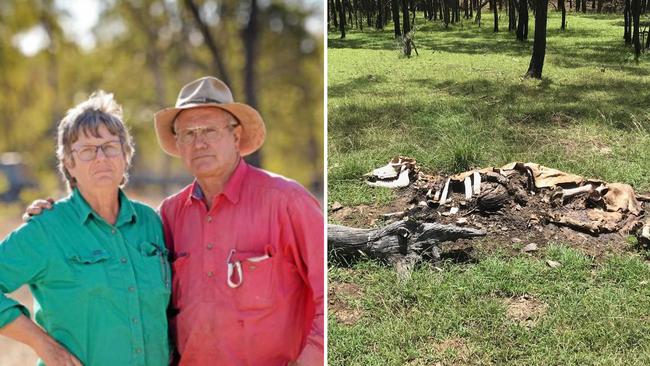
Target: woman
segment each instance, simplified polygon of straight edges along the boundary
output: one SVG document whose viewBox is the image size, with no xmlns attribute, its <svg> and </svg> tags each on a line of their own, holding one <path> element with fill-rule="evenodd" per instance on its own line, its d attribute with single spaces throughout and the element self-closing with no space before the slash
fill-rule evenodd
<svg viewBox="0 0 650 366">
<path fill-rule="evenodd" d="M 113 99 L 112 95 L 100 91 L 69 111 L 59 125 L 57 154 L 60 169 L 72 193 L 6 237 L 0 245 L 0 333 L 30 346 L 47 366 L 72 365 L 167 365 L 169 351 L 166 312 L 170 294 L 170 272 L 165 249 L 161 222 L 155 211 L 143 204 L 129 200 L 121 189 L 127 179 L 127 172 L 133 153 L 132 139 L 121 119 L 121 108 Z M 35 299 L 35 318 L 40 327 L 31 320 L 25 307 L 3 295 L 14 290 L 27 283 Z"/>
</svg>

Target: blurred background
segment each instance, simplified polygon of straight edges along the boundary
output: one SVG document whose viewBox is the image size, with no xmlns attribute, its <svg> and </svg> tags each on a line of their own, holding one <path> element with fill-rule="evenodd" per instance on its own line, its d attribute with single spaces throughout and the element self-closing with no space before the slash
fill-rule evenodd
<svg viewBox="0 0 650 366">
<path fill-rule="evenodd" d="M 67 194 L 55 166 L 56 125 L 69 108 L 84 100 L 94 91 L 100 89 L 113 93 L 124 109 L 124 119 L 135 139 L 136 153 L 127 192 L 133 197 L 156 207 L 163 198 L 191 182 L 178 160 L 165 155 L 158 147 L 153 126 L 153 114 L 164 107 L 173 106 L 180 87 L 201 76 L 212 75 L 224 80 L 231 88 L 235 101 L 247 103 L 259 110 L 267 125 L 267 139 L 259 153 L 250 157 L 250 162 L 265 169 L 293 178 L 305 186 L 322 202 L 323 190 L 323 2 L 319 0 L 41 0 L 2 0 L 0 4 L 0 240 L 20 224 L 20 216 L 26 205 L 35 198 L 50 197 L 59 198 Z M 0 365 L 33 365 L 36 358 L 31 350 L 0 336 Z M 31 305 L 29 294 L 24 288 L 11 295 Z"/>
</svg>

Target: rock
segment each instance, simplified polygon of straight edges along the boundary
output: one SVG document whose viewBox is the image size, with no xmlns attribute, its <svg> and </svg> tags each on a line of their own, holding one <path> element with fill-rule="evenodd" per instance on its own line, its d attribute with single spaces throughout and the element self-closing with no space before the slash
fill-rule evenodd
<svg viewBox="0 0 650 366">
<path fill-rule="evenodd" d="M 523 249 L 522 247 L 522 252 L 533 252 L 538 250 L 538 248 L 537 244 L 533 243 L 529 243 L 531 244 L 527 244 Z"/>
<path fill-rule="evenodd" d="M 523 241 L 520 238 L 514 237 L 511 239 L 512 243 L 520 243 Z"/>
<path fill-rule="evenodd" d="M 546 264 L 550 267 L 553 268 L 557 268 L 561 266 L 561 263 L 556 261 L 550 260 L 546 260 Z"/>
<path fill-rule="evenodd" d="M 464 225 L 468 223 L 468 222 L 467 218 L 460 218 L 456 220 L 456 224 L 459 225 Z"/>
<path fill-rule="evenodd" d="M 337 201 L 338 202 L 334 202 L 331 207 L 331 211 L 334 212 L 339 210 L 343 208 L 343 205 Z"/>
</svg>

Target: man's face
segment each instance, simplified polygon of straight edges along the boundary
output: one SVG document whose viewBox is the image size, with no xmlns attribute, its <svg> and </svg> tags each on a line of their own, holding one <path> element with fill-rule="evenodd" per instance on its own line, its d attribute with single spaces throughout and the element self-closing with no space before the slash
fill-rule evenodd
<svg viewBox="0 0 650 366">
<path fill-rule="evenodd" d="M 231 127 L 237 122 L 229 113 L 221 109 L 213 107 L 200 107 L 182 111 L 176 119 L 174 126 L 176 134 L 176 141 L 182 161 L 188 170 L 197 178 L 211 177 L 226 178 L 232 171 L 239 158 L 239 145 L 241 134 L 241 126 Z"/>
<path fill-rule="evenodd" d="M 98 130 L 99 137 L 92 136 L 91 134 L 80 133 L 77 141 L 71 145 L 74 162 L 67 159 L 64 162 L 71 176 L 75 178 L 79 188 L 83 190 L 91 190 L 97 188 L 116 188 L 121 183 L 126 166 L 126 162 L 121 144 L 118 136 L 111 134 L 105 126 L 101 125 Z M 96 148 L 101 145 L 103 148 Z"/>
</svg>

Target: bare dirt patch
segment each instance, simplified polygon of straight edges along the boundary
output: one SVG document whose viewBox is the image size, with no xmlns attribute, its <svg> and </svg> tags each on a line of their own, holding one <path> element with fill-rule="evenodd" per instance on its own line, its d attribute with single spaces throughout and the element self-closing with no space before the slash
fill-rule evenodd
<svg viewBox="0 0 650 366">
<path fill-rule="evenodd" d="M 361 287 L 355 284 L 340 282 L 330 282 L 328 286 L 328 312 L 336 318 L 339 323 L 347 325 L 354 325 L 363 316 L 363 312 L 352 304 L 348 299 L 355 298 L 359 298 L 362 293 Z"/>
<path fill-rule="evenodd" d="M 509 319 L 527 327 L 531 327 L 535 326 L 541 317 L 546 313 L 548 306 L 547 304 L 529 295 L 524 295 L 519 297 L 503 299 L 503 301 L 506 307 L 506 315 Z"/>
</svg>

